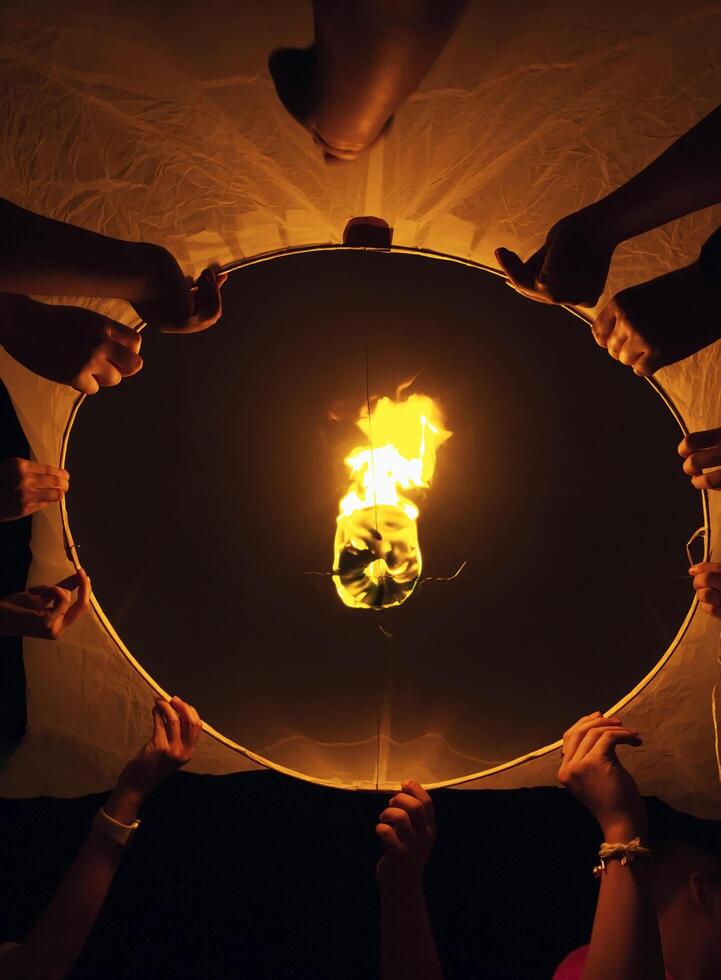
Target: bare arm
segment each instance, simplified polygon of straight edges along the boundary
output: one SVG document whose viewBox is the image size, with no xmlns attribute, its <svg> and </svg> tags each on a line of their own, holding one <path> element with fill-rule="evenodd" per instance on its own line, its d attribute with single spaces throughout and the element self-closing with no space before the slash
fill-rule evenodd
<svg viewBox="0 0 721 980">
<path fill-rule="evenodd" d="M 392 797 L 387 808 L 381 813 L 376 830 L 385 851 L 377 866 L 377 877 L 380 889 L 381 933 L 381 975 L 384 980 L 442 980 L 442 971 L 436 948 L 423 890 L 423 872 L 435 838 L 435 823 L 433 807 L 430 797 L 417 781 L 404 782 L 401 792 Z"/>
<path fill-rule="evenodd" d="M 609 863 L 602 877 L 592 933 L 589 953 L 582 980 L 637 980 L 641 977 L 661 980 L 665 977 L 653 889 L 653 872 L 651 866 L 637 862 L 623 867 L 618 859 Z M 607 841 L 628 841 L 639 835 L 633 827 L 627 827 L 617 838 L 605 833 Z"/>
<path fill-rule="evenodd" d="M 69 972 L 80 955 L 105 900 L 119 863 L 122 847 L 100 831 L 91 828 L 89 835 L 47 908 L 22 944 L 0 959 L 0 980 L 62 980 Z M 154 735 L 122 772 L 117 785 L 104 808 L 108 816 L 126 825 L 133 823 L 145 798 L 155 785 L 189 760 L 201 729 L 201 722 L 194 708 L 175 698 L 170 703 L 159 700 L 153 711 Z"/>
<path fill-rule="evenodd" d="M 606 221 L 613 232 L 614 239 L 619 242 L 629 239 L 681 217 L 721 202 L 721 105 L 675 142 L 648 166 L 596 205 L 601 221 Z"/>
<path fill-rule="evenodd" d="M 225 280 L 215 267 L 204 270 L 195 284 L 186 278 L 175 259 L 165 248 L 154 244 L 128 242 L 103 235 L 30 212 L 6 200 L 0 199 L 0 293 L 119 298 L 131 302 L 141 319 L 165 332 L 196 332 L 212 326 L 221 316 L 220 288 Z"/>
<path fill-rule="evenodd" d="M 387 980 L 442 980 L 442 971 L 437 952 L 422 886 L 395 889 L 389 885 L 380 888 L 381 936 L 381 978 Z"/>
<path fill-rule="evenodd" d="M 0 200 L 0 292 L 65 296 L 84 296 L 121 298 L 133 302 L 147 298 L 149 267 L 155 264 L 159 250 L 156 246 L 139 245 L 112 238 L 30 212 L 6 200 Z"/>
<path fill-rule="evenodd" d="M 664 980 L 665 974 L 654 898 L 652 867 L 637 861 L 622 865 L 620 860 L 610 860 L 601 876 L 601 883 L 588 956 L 582 980 Z M 646 845 L 647 832 L 645 807 L 631 776 L 621 765 L 614 751 L 620 744 L 639 745 L 641 741 L 637 733 L 623 727 L 620 718 L 607 718 L 597 712 L 580 720 L 564 734 L 563 762 L 559 771 L 559 779 L 596 818 L 607 843 L 628 843 L 637 837 Z"/>
<path fill-rule="evenodd" d="M 542 246 L 525 261 L 507 248 L 499 248 L 496 252 L 497 260 L 513 286 L 528 298 L 547 303 L 565 303 L 593 306 L 603 292 L 613 252 L 620 243 L 680 217 L 721 202 L 721 107 L 718 107 L 676 141 L 654 161 L 619 188 L 597 202 L 563 218 L 550 229 Z"/>
<path fill-rule="evenodd" d="M 90 833 L 46 910 L 21 945 L 0 960 L 0 979 L 5 980 L 61 980 L 71 970 L 82 950 L 105 900 L 121 858 L 122 846 L 103 834 L 91 829 Z M 118 817 L 118 809 L 110 803 L 105 807 L 107 814 L 129 825 L 137 818 L 139 802 L 134 806 L 128 801 L 117 799 L 126 819 Z"/>
</svg>

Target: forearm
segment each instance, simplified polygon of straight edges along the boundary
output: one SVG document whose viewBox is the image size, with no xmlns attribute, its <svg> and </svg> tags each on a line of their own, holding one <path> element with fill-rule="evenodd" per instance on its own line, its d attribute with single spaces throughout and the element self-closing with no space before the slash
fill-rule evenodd
<svg viewBox="0 0 721 980">
<path fill-rule="evenodd" d="M 721 202 L 721 107 L 718 107 L 674 143 L 651 164 L 619 188 L 591 207 L 602 224 L 606 226 L 615 243 L 620 243 L 678 218 Z"/>
<path fill-rule="evenodd" d="M 5 200 L 0 200 L 0 292 L 66 296 L 114 297 L 134 301 L 146 299 L 148 255 L 152 257 L 155 246 L 125 242 L 29 212 Z"/>
<path fill-rule="evenodd" d="M 435 944 L 422 886 L 400 888 L 390 883 L 381 885 L 380 894 L 381 932 L 381 980 L 442 980 L 442 971 Z"/>
<path fill-rule="evenodd" d="M 68 974 L 80 955 L 105 900 L 121 858 L 122 846 L 95 829 L 91 829 L 90 833 L 46 910 L 21 945 L 0 961 L 0 980 L 60 980 Z M 130 824 L 136 818 L 141 801 L 140 797 L 121 793 L 116 790 L 105 806 L 106 812 L 120 822 Z"/>
<path fill-rule="evenodd" d="M 599 895 L 592 933 L 590 948 L 582 980 L 637 980 L 642 977 L 646 980 L 664 980 L 665 974 L 654 894 L 652 865 L 637 860 L 624 865 L 618 860 L 610 860 L 602 873 Z M 631 840 L 638 835 L 643 839 L 646 831 L 631 827 L 605 832 L 605 839 L 610 842 Z"/>
</svg>

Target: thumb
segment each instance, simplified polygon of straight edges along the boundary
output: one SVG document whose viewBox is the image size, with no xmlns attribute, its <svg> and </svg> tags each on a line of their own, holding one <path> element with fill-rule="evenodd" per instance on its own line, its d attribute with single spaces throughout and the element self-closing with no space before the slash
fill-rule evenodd
<svg viewBox="0 0 721 980">
<path fill-rule="evenodd" d="M 495 252 L 495 256 L 501 269 L 507 276 L 511 282 L 518 286 L 523 286 L 527 288 L 533 283 L 529 283 L 524 264 L 518 255 L 514 252 L 504 247 L 499 247 Z"/>
</svg>

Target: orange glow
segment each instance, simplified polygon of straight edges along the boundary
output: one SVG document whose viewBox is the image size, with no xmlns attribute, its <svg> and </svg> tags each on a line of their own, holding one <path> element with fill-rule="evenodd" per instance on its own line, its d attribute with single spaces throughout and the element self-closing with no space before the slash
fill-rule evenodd
<svg viewBox="0 0 721 980">
<path fill-rule="evenodd" d="M 436 450 L 452 433 L 445 430 L 439 408 L 428 395 L 411 394 L 407 399 L 394 401 L 386 396 L 375 402 L 369 418 L 364 406 L 356 423 L 368 440 L 367 444 L 354 449 L 345 460 L 350 472 L 351 484 L 347 493 L 340 501 L 334 547 L 333 580 L 342 602 L 351 608 L 382 609 L 401 604 L 412 592 L 421 574 L 422 562 L 417 530 L 418 506 L 401 492 L 428 487 L 435 468 Z"/>
</svg>

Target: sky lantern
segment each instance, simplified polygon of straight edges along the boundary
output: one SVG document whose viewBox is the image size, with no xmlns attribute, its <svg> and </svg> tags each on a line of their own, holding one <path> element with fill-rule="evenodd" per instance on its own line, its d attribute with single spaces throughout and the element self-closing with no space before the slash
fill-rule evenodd
<svg viewBox="0 0 721 980">
<path fill-rule="evenodd" d="M 529 304 L 503 285 L 493 255 L 500 244 L 530 255 L 560 217 L 602 197 L 655 157 L 718 101 L 717 80 L 706 66 L 721 61 L 721 39 L 702 4 L 683 9 L 580 3 L 520 26 L 474 2 L 433 68 L 371 152 L 351 164 L 329 167 L 279 102 L 265 65 L 271 50 L 305 44 L 311 27 L 305 5 L 286 4 L 280 19 L 263 3 L 224 10 L 223 31 L 195 11 L 66 3 L 56 13 L 11 1 L 4 10 L 2 194 L 23 207 L 121 238 L 169 247 L 189 276 L 215 262 L 229 270 L 225 320 L 218 330 L 188 338 L 144 337 L 142 374 L 90 400 L 31 376 L 0 350 L 0 372 L 33 456 L 71 469 L 68 504 L 33 516 L 29 585 L 61 580 L 81 561 L 93 578 L 94 609 L 52 648 L 29 638 L 2 697 L 15 698 L 29 721 L 0 776 L 0 792 L 9 796 L 77 796 L 106 789 L 144 738 L 149 707 L 160 692 L 195 700 L 208 723 L 192 764 L 195 771 L 222 773 L 266 767 L 345 789 L 391 788 L 410 775 L 432 784 L 501 788 L 555 784 L 560 733 L 583 712 L 617 709 L 648 736 L 631 763 L 642 790 L 709 817 L 721 806 L 712 705 L 718 674 L 718 627 L 693 607 L 684 544 L 702 526 L 698 559 L 718 554 L 721 496 L 698 494 L 684 480 L 674 448 L 684 432 L 719 425 L 721 386 L 715 347 L 642 381 L 598 360 L 585 316 Z M 605 296 L 690 262 L 721 219 L 710 209 L 627 243 L 616 252 Z M 385 236 L 343 241 L 349 220 L 367 214 L 383 219 Z M 355 412 L 331 427 L 325 420 L 333 399 L 347 400 Z M 124 303 L 99 302 L 106 315 L 133 324 L 138 320 Z M 289 471 L 299 486 L 286 500 Z"/>
</svg>

